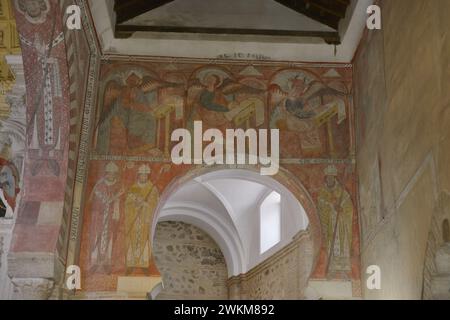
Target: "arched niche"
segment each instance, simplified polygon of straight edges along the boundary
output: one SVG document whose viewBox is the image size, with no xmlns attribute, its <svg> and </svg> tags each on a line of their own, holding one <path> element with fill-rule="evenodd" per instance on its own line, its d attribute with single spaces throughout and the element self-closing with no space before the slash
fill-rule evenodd
<svg viewBox="0 0 450 320">
<path fill-rule="evenodd" d="M 151 233 L 153 242 L 154 231 L 159 221 L 178 221 L 191 224 L 207 232 L 216 242 L 224 254 L 227 264 L 230 277 L 247 272 L 249 264 L 248 255 L 243 244 L 242 235 L 231 227 L 224 215 L 214 210 L 193 204 L 180 203 L 171 201 L 171 197 L 192 181 L 199 181 L 207 183 L 211 180 L 225 177 L 231 179 L 236 178 L 262 184 L 273 190 L 289 196 L 300 204 L 307 218 L 308 224 L 307 229 L 311 237 L 313 256 L 313 271 L 317 260 L 321 245 L 320 224 L 315 205 L 311 196 L 301 182 L 285 169 L 280 169 L 277 175 L 269 177 L 260 175 L 258 168 L 251 166 L 243 166 L 231 168 L 227 166 L 214 166 L 212 167 L 197 167 L 190 170 L 182 176 L 173 179 L 163 192 L 154 214 Z M 227 206 L 226 201 L 221 201 L 225 204 L 223 209 L 228 212 L 232 209 Z M 269 250 L 268 255 L 264 256 L 264 260 L 274 253 Z M 212 187 L 211 192 L 215 193 Z M 288 240 L 291 241 L 294 235 Z"/>
</svg>

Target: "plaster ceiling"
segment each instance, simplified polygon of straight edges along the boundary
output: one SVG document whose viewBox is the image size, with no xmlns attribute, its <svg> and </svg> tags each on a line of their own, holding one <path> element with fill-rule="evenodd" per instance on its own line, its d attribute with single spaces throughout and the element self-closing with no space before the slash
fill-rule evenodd
<svg viewBox="0 0 450 320">
<path fill-rule="evenodd" d="M 215 28 L 229 28 L 231 23 L 234 28 L 259 29 L 297 30 L 320 31 L 333 31 L 334 29 L 294 11 L 272 0 L 226 0 L 228 1 L 216 0 L 207 1 L 201 0 L 177 0 L 140 15 L 123 23 L 123 25 L 158 26 L 158 25 L 167 26 L 194 27 L 201 26 Z"/>
<path fill-rule="evenodd" d="M 138 56 L 162 56 L 186 58 L 200 58 L 213 59 L 239 56 L 239 59 L 256 59 L 286 61 L 319 62 L 336 62 L 349 63 L 352 59 L 364 28 L 367 17 L 367 7 L 374 1 L 370 0 L 352 0 L 346 11 L 345 18 L 340 19 L 337 30 L 332 29 L 335 22 L 320 21 L 320 10 L 315 19 L 301 12 L 304 7 L 294 7 L 297 11 L 292 9 L 296 1 L 251 0 L 247 1 L 233 0 L 225 1 L 213 0 L 209 1 L 193 0 L 155 1 L 159 3 L 167 3 L 117 24 L 125 28 L 146 27 L 140 31 L 128 33 L 129 38 L 117 38 L 116 21 L 117 17 L 114 8 L 114 0 L 89 0 L 92 15 L 104 54 L 110 57 L 115 55 Z M 313 36 L 315 32 L 338 33 L 340 44 L 336 46 L 328 44 L 319 36 Z M 335 1 L 315 0 L 310 3 L 328 3 L 332 5 Z M 312 36 L 306 36 L 305 32 L 313 32 Z"/>
<path fill-rule="evenodd" d="M 138 15 L 132 18 L 125 20 L 132 15 L 123 16 L 119 8 L 116 11 L 116 35 L 124 34 L 126 30 L 157 31 L 190 33 L 194 32 L 198 33 L 245 34 L 306 35 L 310 36 L 314 34 L 321 36 L 329 35 L 330 40 L 339 37 L 335 29 L 322 22 L 313 19 L 307 16 L 273 0 L 229 0 L 225 1 L 219 0 L 177 0 L 171 1 L 153 9 Z M 343 17 L 347 5 L 342 5 Z M 116 6 L 121 2 L 116 0 Z"/>
</svg>

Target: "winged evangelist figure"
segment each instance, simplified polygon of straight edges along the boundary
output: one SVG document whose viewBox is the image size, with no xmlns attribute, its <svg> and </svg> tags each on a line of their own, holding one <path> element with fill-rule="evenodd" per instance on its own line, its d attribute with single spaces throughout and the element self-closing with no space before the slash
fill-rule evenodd
<svg viewBox="0 0 450 320">
<path fill-rule="evenodd" d="M 337 123 L 340 124 L 347 118 L 345 98 L 348 94 L 347 89 L 343 83 L 339 81 L 332 82 L 327 84 L 319 80 L 308 77 L 301 73 L 291 75 L 284 84 L 280 81 L 276 81 L 271 84 L 269 88 L 269 99 L 272 106 L 274 106 L 271 117 L 270 128 L 276 128 L 301 134 L 301 144 L 303 149 L 316 149 L 321 147 L 321 144 L 318 130 L 320 126 L 330 120 L 333 116 L 337 115 Z"/>
<path fill-rule="evenodd" d="M 251 107 L 254 117 L 252 125 L 256 127 L 260 126 L 264 121 L 264 108 L 265 104 L 261 96 L 265 95 L 266 91 L 261 85 L 254 83 L 249 84 L 243 81 L 238 81 L 232 78 L 222 70 L 216 69 L 209 69 L 198 73 L 196 77 L 191 82 L 189 86 L 189 105 L 191 106 L 190 115 L 188 119 L 188 124 L 200 119 L 206 126 L 220 129 L 233 128 L 239 125 L 239 116 Z"/>
<path fill-rule="evenodd" d="M 180 83 L 173 83 L 163 80 L 154 74 L 141 74 L 137 71 L 131 71 L 125 76 L 112 78 L 107 83 L 104 91 L 103 106 L 97 125 L 97 132 L 96 151 L 100 154 L 110 154 L 137 153 L 148 152 L 157 156 L 159 152 L 156 146 L 156 137 L 157 123 L 154 112 L 159 104 L 161 90 L 180 86 Z"/>
</svg>

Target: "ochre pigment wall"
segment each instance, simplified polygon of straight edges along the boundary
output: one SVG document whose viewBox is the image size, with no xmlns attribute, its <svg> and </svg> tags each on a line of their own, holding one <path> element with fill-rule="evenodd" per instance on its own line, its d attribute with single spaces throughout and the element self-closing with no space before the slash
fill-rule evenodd
<svg viewBox="0 0 450 320">
<path fill-rule="evenodd" d="M 166 190 L 175 190 L 180 178 L 193 177 L 207 170 L 199 166 L 187 165 L 177 166 L 171 163 L 170 150 L 175 145 L 168 140 L 175 128 L 191 128 L 195 120 L 203 120 L 203 128 L 217 128 L 222 131 L 228 128 L 280 129 L 281 170 L 274 178 L 291 190 L 303 205 L 310 219 L 312 236 L 318 249 L 317 265 L 312 275 L 316 279 L 330 278 L 353 282 L 356 296 L 359 291 L 359 225 L 356 205 L 352 92 L 352 68 L 348 65 L 307 64 L 236 61 L 209 61 L 188 59 L 152 58 L 129 62 L 116 57 L 102 60 L 98 93 L 98 108 L 90 111 L 95 115 L 95 122 L 90 126 L 93 135 L 83 202 L 73 204 L 82 208 L 82 218 L 73 222 L 72 234 L 82 233 L 74 242 L 81 242 L 79 254 L 75 259 L 80 265 L 84 275 L 82 288 L 87 291 L 116 291 L 119 279 L 159 274 L 150 254 L 149 232 L 154 210 L 165 201 Z M 141 205 L 146 209 L 141 231 L 134 228 L 133 222 Z M 341 211 L 342 228 L 335 228 L 336 208 Z M 134 233 L 143 239 L 140 245 L 130 246 Z M 104 235 L 104 255 L 99 257 L 100 234 Z M 132 261 L 132 250 L 144 250 L 135 256 L 139 261 Z M 325 185 L 325 175 L 333 176 L 329 185 Z M 241 111 L 232 116 L 226 111 Z M 105 211 L 107 220 L 101 220 Z"/>
<path fill-rule="evenodd" d="M 378 265 L 381 269 L 381 290 L 364 290 L 364 296 L 371 299 L 383 298 L 418 299 L 422 297 L 423 275 L 430 273 L 433 258 L 427 259 L 429 263 L 424 267 L 427 243 L 442 244 L 439 228 L 444 215 L 449 214 L 448 201 L 450 186 L 450 77 L 450 23 L 448 17 L 450 2 L 446 0 L 396 0 L 381 2 L 383 22 L 382 31 L 368 31 L 354 60 L 354 75 L 355 107 L 357 111 L 357 162 L 360 190 L 360 211 L 362 223 L 362 272 L 370 265 Z M 430 285 L 426 281 L 424 291 Z"/>
<path fill-rule="evenodd" d="M 228 275 L 226 263 L 223 255 L 220 249 L 211 237 L 201 230 L 194 226 L 180 222 L 159 222 L 156 228 L 153 248 L 155 263 L 163 278 L 164 290 L 158 295 L 158 299 L 169 299 L 173 300 L 194 299 L 204 300 L 217 299 L 225 300 L 228 299 L 228 292 L 227 283 Z"/>
</svg>

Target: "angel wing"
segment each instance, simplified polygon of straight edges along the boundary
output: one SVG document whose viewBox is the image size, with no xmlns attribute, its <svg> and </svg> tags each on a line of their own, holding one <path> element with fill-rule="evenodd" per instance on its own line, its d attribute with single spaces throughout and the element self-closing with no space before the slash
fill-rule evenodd
<svg viewBox="0 0 450 320">
<path fill-rule="evenodd" d="M 230 79 L 226 79 L 223 84 L 218 88 L 221 89 L 223 94 L 227 95 L 246 94 L 261 94 L 265 92 L 265 90 L 257 88 L 238 82 L 236 82 Z"/>
<path fill-rule="evenodd" d="M 188 88 L 188 90 L 201 90 L 205 88 L 205 87 L 198 78 L 195 78 L 189 81 L 187 86 Z"/>
<path fill-rule="evenodd" d="M 182 86 L 183 84 L 166 81 L 161 79 L 154 76 L 153 76 L 148 75 L 143 77 L 142 82 L 141 88 L 147 92 L 152 91 L 163 88 L 170 88 Z"/>
<path fill-rule="evenodd" d="M 198 103 L 201 92 L 205 89 L 205 87 L 198 78 L 195 78 L 188 82 L 187 91 L 187 102 L 186 106 L 187 121 L 189 123 L 194 120 L 196 109 L 197 103 Z"/>
<path fill-rule="evenodd" d="M 335 83 L 328 85 L 322 82 L 318 81 L 313 81 L 309 86 L 306 92 L 304 97 L 305 101 L 310 101 L 318 97 L 322 98 L 325 96 L 347 96 L 347 88 L 340 82 L 341 86 Z"/>
<path fill-rule="evenodd" d="M 109 119 L 115 110 L 116 103 L 118 99 L 119 99 L 123 89 L 123 86 L 115 80 L 110 80 L 107 84 L 105 88 L 103 100 L 103 106 L 102 111 L 99 118 L 97 126 L 99 126 L 108 119 Z"/>
</svg>

